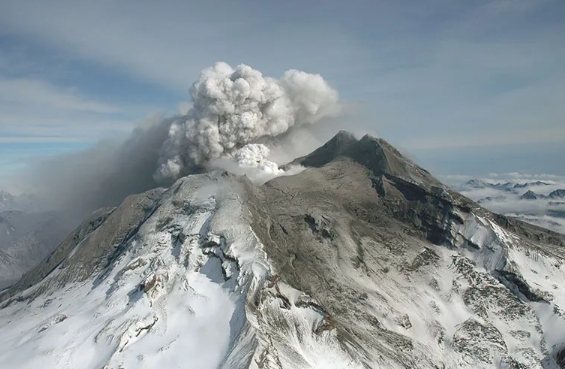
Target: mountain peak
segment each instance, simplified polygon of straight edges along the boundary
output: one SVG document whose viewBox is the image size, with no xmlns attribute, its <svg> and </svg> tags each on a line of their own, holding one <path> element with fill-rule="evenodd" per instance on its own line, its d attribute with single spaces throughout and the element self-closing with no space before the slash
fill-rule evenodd
<svg viewBox="0 0 565 369">
<path fill-rule="evenodd" d="M 559 189 L 552 191 L 548 196 L 549 198 L 554 199 L 560 199 L 565 198 L 565 189 Z"/>
<path fill-rule="evenodd" d="M 0 189 L 0 201 L 13 201 L 15 200 L 15 196 L 8 192 L 4 190 Z"/>
<path fill-rule="evenodd" d="M 353 134 L 342 130 L 325 144 L 310 154 L 306 156 L 296 159 L 293 163 L 300 164 L 306 167 L 321 167 L 340 157 L 348 158 L 364 166 L 376 176 L 383 176 L 399 178 L 408 182 L 424 184 L 427 188 L 431 185 L 442 187 L 441 183 L 432 176 L 429 172 L 418 166 L 385 140 L 369 135 L 365 135 L 359 140 L 355 138 Z"/>
<path fill-rule="evenodd" d="M 358 143 L 358 140 L 349 132 L 341 130 L 332 138 L 323 145 L 309 154 L 303 157 L 295 159 L 293 163 L 302 165 L 308 167 L 321 167 L 338 157 L 344 155 L 354 146 Z"/>
</svg>

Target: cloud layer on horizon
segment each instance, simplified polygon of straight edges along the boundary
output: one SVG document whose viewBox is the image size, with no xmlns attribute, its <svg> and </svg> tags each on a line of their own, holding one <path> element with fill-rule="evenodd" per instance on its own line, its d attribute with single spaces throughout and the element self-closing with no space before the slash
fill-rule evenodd
<svg viewBox="0 0 565 369">
<path fill-rule="evenodd" d="M 482 206 L 494 212 L 516 217 L 530 223 L 565 234 L 565 197 L 547 198 L 553 191 L 565 189 L 565 177 L 551 174 L 492 173 L 488 176 L 481 178 L 463 175 L 451 175 L 440 177 L 447 183 L 462 194 L 476 201 Z M 534 199 L 524 198 L 523 195 L 530 190 L 540 197 Z"/>
</svg>

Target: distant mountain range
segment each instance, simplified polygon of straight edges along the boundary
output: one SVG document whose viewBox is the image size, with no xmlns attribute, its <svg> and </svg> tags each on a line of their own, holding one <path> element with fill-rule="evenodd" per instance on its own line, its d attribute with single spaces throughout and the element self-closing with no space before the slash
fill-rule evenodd
<svg viewBox="0 0 565 369">
<path fill-rule="evenodd" d="M 15 210 L 0 212 L 0 290 L 14 282 L 24 273 L 36 265 L 51 253 L 59 244 L 69 230 L 59 214 L 54 212 L 27 213 Z"/>
<path fill-rule="evenodd" d="M 491 189 L 520 195 L 520 199 L 525 200 L 548 199 L 556 200 L 559 199 L 565 199 L 565 189 L 561 188 L 553 190 L 547 195 L 537 193 L 529 188 L 551 186 L 555 184 L 541 181 L 519 183 L 506 182 L 504 183 L 491 183 L 482 179 L 472 179 L 463 184 L 458 189 L 463 192 L 467 192 L 478 189 Z M 480 202 L 487 200 L 501 199 L 501 196 L 488 196 L 477 200 Z"/>
<path fill-rule="evenodd" d="M 565 233 L 565 181 L 512 181 L 498 182 L 488 179 L 472 179 L 453 187 L 463 194 L 492 211 L 519 218 L 527 222 L 545 227 L 561 233 Z"/>
<path fill-rule="evenodd" d="M 547 199 L 564 199 L 565 197 L 565 189 L 559 189 L 553 191 L 549 193 L 549 195 L 538 194 L 530 190 L 529 190 L 523 194 L 520 198 L 526 200 Z"/>
<path fill-rule="evenodd" d="M 61 242 L 65 234 L 70 231 L 63 220 L 61 214 L 53 211 L 43 211 L 36 196 L 25 194 L 17 196 L 0 189 L 0 290 L 15 282 L 24 273 L 48 256 Z"/>
<path fill-rule="evenodd" d="M 2 190 L 0 190 L 0 211 L 7 210 L 12 210 L 17 207 L 17 198 L 13 195 L 6 191 Z"/>
<path fill-rule="evenodd" d="M 524 189 L 531 187 L 538 186 L 549 186 L 552 184 L 547 182 L 539 181 L 520 183 L 504 182 L 506 183 L 493 183 L 486 181 L 482 179 L 471 179 L 462 185 L 460 189 L 477 189 L 488 188 L 506 191 L 508 192 L 517 193 Z"/>
<path fill-rule="evenodd" d="M 0 189 L 0 212 L 12 210 L 33 212 L 39 210 L 37 206 L 38 204 L 38 199 L 34 195 L 26 194 L 19 195 L 17 196 L 12 194 L 7 191 Z"/>
</svg>

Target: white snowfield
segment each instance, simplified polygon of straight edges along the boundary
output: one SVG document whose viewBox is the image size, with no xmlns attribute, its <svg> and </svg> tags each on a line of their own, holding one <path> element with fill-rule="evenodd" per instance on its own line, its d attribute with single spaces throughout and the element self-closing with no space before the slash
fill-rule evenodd
<svg viewBox="0 0 565 369">
<path fill-rule="evenodd" d="M 322 316 L 313 309 L 292 307 L 288 310 L 280 310 L 277 299 L 263 300 L 254 312 L 249 311 L 248 303 L 270 282 L 271 268 L 260 243 L 250 227 L 246 208 L 241 202 L 236 188 L 223 186 L 221 179 L 202 175 L 180 179 L 164 196 L 158 208 L 130 240 L 127 250 L 101 281 L 89 280 L 84 283 L 68 285 L 64 290 L 52 290 L 29 302 L 15 302 L 0 310 L 0 368 L 75 368 L 79 369 L 158 368 L 242 368 L 266 344 L 263 330 L 274 322 L 264 322 L 265 317 L 284 321 L 293 326 L 294 335 L 286 338 L 302 354 L 307 368 L 361 368 L 339 348 L 330 331 L 319 336 L 312 333 L 312 327 L 320 323 Z M 253 358 L 250 368 L 292 367 L 294 358 L 286 358 L 284 351 Z M 59 271 L 55 269 L 47 279 L 55 278 Z M 277 314 L 263 314 L 262 310 L 272 310 Z M 294 291 L 294 300 L 300 297 L 300 291 Z"/>
<path fill-rule="evenodd" d="M 127 241 L 126 249 L 107 271 L 84 282 L 67 284 L 64 289 L 50 288 L 33 299 L 25 298 L 63 272 L 58 267 L 41 283 L 16 296 L 0 312 L 0 368 L 131 369 L 155 368 L 222 369 L 242 368 L 265 369 L 325 369 L 404 368 L 404 364 L 381 357 L 380 361 L 362 364 L 363 357 L 379 357 L 378 351 L 367 354 L 362 351 L 376 349 L 362 345 L 346 351 L 331 323 L 310 297 L 276 278 L 277 273 L 252 228 L 251 212 L 241 195 L 244 191 L 240 181 L 224 178 L 219 173 L 184 177 L 164 193 L 155 210 Z M 565 342 L 565 321 L 562 309 L 565 305 L 565 267 L 562 259 L 517 245 L 518 236 L 471 212 L 460 225 L 452 228 L 453 239 L 473 241 L 475 248 L 450 249 L 440 246 L 428 246 L 439 256 L 434 266 L 410 275 L 392 268 L 383 280 L 361 275 L 351 266 L 343 267 L 341 279 L 357 286 L 371 305 L 365 312 L 375 317 L 380 328 L 411 340 L 412 349 L 390 342 L 390 350 L 413 350 L 422 354 L 420 368 L 509 368 L 559 369 L 552 355 Z M 546 301 L 522 303 L 491 275 L 503 263 L 510 264 L 539 295 L 548 296 Z M 414 258 L 413 264 L 425 257 L 426 249 Z"/>
</svg>

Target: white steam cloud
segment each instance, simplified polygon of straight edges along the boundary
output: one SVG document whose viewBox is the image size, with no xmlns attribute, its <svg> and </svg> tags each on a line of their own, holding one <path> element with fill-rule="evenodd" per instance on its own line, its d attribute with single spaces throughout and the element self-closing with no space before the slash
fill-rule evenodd
<svg viewBox="0 0 565 369">
<path fill-rule="evenodd" d="M 191 88 L 192 106 L 186 115 L 174 121 L 169 130 L 168 137 L 162 146 L 155 178 L 160 181 L 169 181 L 191 172 L 214 159 L 232 156 L 239 149 L 260 138 L 268 136 L 273 137 L 283 134 L 295 126 L 313 124 L 325 117 L 333 115 L 337 111 L 338 93 L 319 75 L 293 70 L 286 71 L 281 79 L 265 77 L 258 71 L 246 65 L 241 64 L 234 69 L 225 63 L 218 63 L 200 72 L 200 77 Z"/>
<path fill-rule="evenodd" d="M 283 176 L 288 176 L 297 174 L 304 170 L 304 167 L 297 165 L 288 165 L 284 169 L 280 168 L 275 162 L 268 160 L 270 150 L 265 144 L 249 144 L 236 151 L 232 158 L 223 158 L 212 160 L 209 165 L 211 169 L 216 168 L 228 171 L 238 175 L 245 175 L 255 184 L 260 185 L 276 177 Z"/>
<path fill-rule="evenodd" d="M 280 169 L 277 164 L 271 161 L 267 160 L 270 151 L 268 147 L 262 144 L 249 144 L 235 152 L 234 158 L 238 165 L 243 168 L 255 168 L 262 172 L 272 175 L 278 175 L 284 173 L 284 171 Z"/>
</svg>

